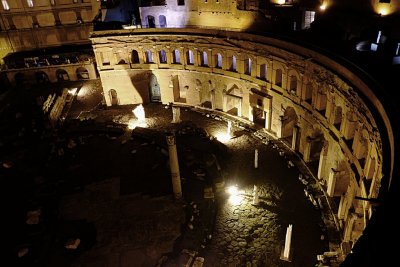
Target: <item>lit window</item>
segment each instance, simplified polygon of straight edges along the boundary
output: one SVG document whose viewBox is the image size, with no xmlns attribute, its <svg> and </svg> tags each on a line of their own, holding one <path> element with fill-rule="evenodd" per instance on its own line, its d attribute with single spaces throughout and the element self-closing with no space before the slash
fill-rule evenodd
<svg viewBox="0 0 400 267">
<path fill-rule="evenodd" d="M 10 8 L 8 3 L 7 0 L 2 0 L 2 5 L 4 10 L 9 10 Z"/>
<path fill-rule="evenodd" d="M 33 1 L 34 0 L 27 0 L 27 3 L 29 7 L 33 7 L 34 6 Z"/>
<path fill-rule="evenodd" d="M 230 70 L 232 71 L 236 71 L 236 57 L 234 56 L 232 56 L 231 61 L 231 65 Z"/>
<path fill-rule="evenodd" d="M 312 22 L 314 21 L 315 17 L 315 11 L 305 11 L 304 16 L 304 28 L 310 28 Z"/>
<path fill-rule="evenodd" d="M 216 68 L 222 68 L 222 58 L 221 54 L 217 53 L 216 58 Z"/>
<path fill-rule="evenodd" d="M 190 50 L 188 50 L 187 53 L 187 64 L 189 65 L 193 65 L 194 63 L 194 55 L 192 51 Z"/>
<path fill-rule="evenodd" d="M 77 3 L 79 1 L 77 0 L 73 0 L 73 3 Z"/>
<path fill-rule="evenodd" d="M 51 5 L 55 5 L 55 3 L 56 5 L 55 0 L 52 0 L 50 1 Z"/>
<path fill-rule="evenodd" d="M 201 61 L 201 65 L 204 66 L 208 66 L 208 56 L 207 52 L 203 51 L 202 54 Z"/>
</svg>

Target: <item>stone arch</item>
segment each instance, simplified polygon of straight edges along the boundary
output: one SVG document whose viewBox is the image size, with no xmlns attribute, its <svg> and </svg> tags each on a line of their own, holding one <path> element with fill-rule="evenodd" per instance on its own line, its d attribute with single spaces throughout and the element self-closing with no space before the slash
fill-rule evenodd
<svg viewBox="0 0 400 267">
<path fill-rule="evenodd" d="M 334 111 L 333 118 L 333 124 L 337 130 L 338 129 L 340 132 L 343 116 L 342 111 L 342 107 L 340 106 L 336 106 Z"/>
<path fill-rule="evenodd" d="M 163 64 L 167 63 L 167 55 L 164 49 L 163 49 L 161 50 L 160 50 L 158 54 L 159 54 L 159 62 Z"/>
<path fill-rule="evenodd" d="M 319 129 L 313 129 L 313 130 L 309 136 L 307 136 L 305 141 L 303 153 L 303 158 L 305 162 L 312 162 L 319 161 L 321 153 L 323 149 L 328 143 L 325 138 L 323 132 Z"/>
<path fill-rule="evenodd" d="M 364 128 L 362 130 L 358 131 L 357 138 L 356 137 L 353 143 L 353 153 L 358 160 L 359 160 L 361 165 L 363 165 L 365 159 L 368 154 L 369 150 L 369 135 L 368 131 Z"/>
<path fill-rule="evenodd" d="M 279 68 L 275 70 L 275 82 L 274 80 L 276 86 L 282 87 L 283 81 L 283 73 L 282 69 Z"/>
<path fill-rule="evenodd" d="M 160 86 L 158 82 L 157 77 L 153 74 L 151 74 L 149 81 L 149 87 L 150 101 L 153 102 L 159 102 L 161 101 L 161 97 Z"/>
<path fill-rule="evenodd" d="M 110 89 L 108 93 L 109 95 L 111 106 L 117 106 L 119 103 L 118 94 L 117 96 L 117 91 L 114 89 Z"/>
<path fill-rule="evenodd" d="M 47 83 L 49 82 L 49 79 L 47 74 L 43 71 L 38 71 L 36 72 L 35 73 L 36 81 L 38 84 Z"/>
<path fill-rule="evenodd" d="M 202 88 L 201 99 L 202 103 L 200 104 L 204 107 L 212 109 L 215 109 L 215 90 L 214 85 L 211 80 L 208 80 L 207 85 L 208 86 L 204 85 Z"/>
<path fill-rule="evenodd" d="M 167 27 L 167 23 L 166 16 L 164 15 L 159 15 L 159 22 L 160 28 L 164 28 Z"/>
<path fill-rule="evenodd" d="M 294 108 L 292 107 L 287 107 L 282 118 L 282 125 L 281 136 L 282 140 L 290 145 L 292 144 L 293 135 L 294 129 L 296 126 L 298 122 L 298 117 Z M 294 141 L 297 142 L 297 140 Z"/>
<path fill-rule="evenodd" d="M 133 49 L 131 53 L 131 61 L 133 64 L 137 64 L 140 63 L 139 56 L 137 50 L 135 50 Z"/>
<path fill-rule="evenodd" d="M 89 79 L 89 73 L 87 69 L 83 67 L 80 67 L 76 69 L 76 73 L 78 81 L 79 80 L 85 80 Z"/>
<path fill-rule="evenodd" d="M 57 81 L 61 82 L 62 81 L 68 81 L 70 80 L 69 75 L 67 71 L 63 69 L 57 69 L 56 72 Z"/>
<path fill-rule="evenodd" d="M 314 90 L 313 86 L 311 82 L 309 82 L 305 85 L 305 89 L 303 95 L 303 100 L 309 104 L 312 105 L 313 94 L 313 90 Z"/>
<path fill-rule="evenodd" d="M 293 95 L 297 95 L 298 90 L 298 80 L 299 80 L 296 72 L 294 71 L 290 71 L 289 74 L 289 81 L 287 89 L 289 93 Z"/>
<path fill-rule="evenodd" d="M 231 84 L 233 85 L 227 86 L 228 89 L 223 91 L 223 111 L 236 116 L 241 116 L 242 114 L 242 102 L 243 92 L 241 88 L 235 84 Z"/>
</svg>

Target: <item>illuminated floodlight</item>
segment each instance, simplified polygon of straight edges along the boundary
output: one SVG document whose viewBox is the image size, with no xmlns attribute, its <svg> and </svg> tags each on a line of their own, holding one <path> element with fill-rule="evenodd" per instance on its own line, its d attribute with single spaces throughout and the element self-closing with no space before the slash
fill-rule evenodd
<svg viewBox="0 0 400 267">
<path fill-rule="evenodd" d="M 130 119 L 128 123 L 128 129 L 132 130 L 136 128 L 137 127 L 147 128 L 148 126 L 145 120 L 141 121 L 136 119 Z"/>
<path fill-rule="evenodd" d="M 68 90 L 69 94 L 74 95 L 76 93 L 77 89 L 78 88 L 72 88 Z"/>
<path fill-rule="evenodd" d="M 220 132 L 215 135 L 215 136 L 217 140 L 223 143 L 224 143 L 228 142 L 231 138 L 231 136 L 225 132 Z"/>
<path fill-rule="evenodd" d="M 136 117 L 138 121 L 143 122 L 145 121 L 145 111 L 142 104 L 139 105 L 134 109 L 132 111 Z"/>
<path fill-rule="evenodd" d="M 322 4 L 320 7 L 320 10 L 324 11 L 325 9 L 326 11 L 326 6 L 327 8 L 326 4 Z"/>
<path fill-rule="evenodd" d="M 231 205 L 235 206 L 240 205 L 244 197 L 241 191 L 240 192 L 235 184 L 234 186 L 230 186 L 226 191 L 229 195 L 229 199 L 228 200 Z"/>
</svg>

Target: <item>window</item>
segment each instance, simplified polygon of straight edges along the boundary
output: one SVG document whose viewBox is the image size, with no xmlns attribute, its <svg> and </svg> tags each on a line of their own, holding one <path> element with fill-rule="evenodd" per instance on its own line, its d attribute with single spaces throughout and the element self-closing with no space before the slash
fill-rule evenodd
<svg viewBox="0 0 400 267">
<path fill-rule="evenodd" d="M 236 71 L 236 57 L 234 56 L 232 56 L 232 59 L 230 69 L 232 71 Z"/>
<path fill-rule="evenodd" d="M 52 5 L 56 5 L 56 1 L 54 0 L 50 0 L 50 4 Z"/>
<path fill-rule="evenodd" d="M 29 7 L 33 7 L 34 6 L 33 1 L 34 0 L 27 0 L 27 3 Z"/>
<path fill-rule="evenodd" d="M 180 64 L 180 54 L 179 50 L 174 50 L 173 55 L 173 63 L 178 64 Z"/>
<path fill-rule="evenodd" d="M 167 63 L 167 58 L 165 50 L 161 50 L 159 53 L 159 57 L 160 63 Z"/>
<path fill-rule="evenodd" d="M 281 69 L 277 69 L 276 71 L 275 80 L 275 85 L 280 86 L 282 86 L 282 78 L 283 76 L 282 71 Z"/>
<path fill-rule="evenodd" d="M 73 3 L 77 3 L 79 1 L 77 0 L 73 0 Z"/>
<path fill-rule="evenodd" d="M 291 76 L 290 77 L 290 82 L 289 89 L 291 93 L 296 94 L 297 92 L 297 77 L 293 75 Z"/>
<path fill-rule="evenodd" d="M 10 8 L 7 0 L 2 0 L 2 5 L 4 10 L 10 10 Z"/>
<path fill-rule="evenodd" d="M 189 65 L 193 65 L 194 63 L 194 56 L 192 51 L 190 50 L 188 51 L 187 52 L 187 64 Z"/>
<path fill-rule="evenodd" d="M 105 65 L 110 65 L 110 60 L 108 54 L 108 52 L 104 52 L 101 54 L 102 58 L 102 63 L 103 67 Z"/>
<path fill-rule="evenodd" d="M 177 1 L 178 5 L 179 6 L 185 5 L 185 0 L 177 0 L 178 2 Z"/>
<path fill-rule="evenodd" d="M 315 11 L 305 11 L 304 16 L 304 28 L 310 28 L 312 22 L 314 21 L 315 17 Z"/>
<path fill-rule="evenodd" d="M 149 50 L 147 50 L 146 53 L 146 63 L 153 63 L 153 56 L 151 51 Z"/>
<path fill-rule="evenodd" d="M 246 61 L 245 59 L 245 74 L 250 75 L 251 75 L 252 65 L 252 61 L 249 57 Z"/>
<path fill-rule="evenodd" d="M 165 28 L 167 26 L 166 17 L 164 15 L 160 15 L 159 18 L 159 23 L 161 28 Z"/>
<path fill-rule="evenodd" d="M 131 61 L 134 65 L 135 64 L 139 63 L 139 56 L 137 51 L 136 50 L 132 50 Z"/>
<path fill-rule="evenodd" d="M 202 54 L 201 61 L 201 65 L 204 66 L 208 66 L 208 56 L 207 52 L 203 51 Z"/>
<path fill-rule="evenodd" d="M 267 78 L 267 65 L 265 64 L 261 64 L 260 67 L 260 79 L 266 80 Z"/>
<path fill-rule="evenodd" d="M 217 53 L 216 56 L 216 62 L 215 67 L 218 68 L 222 68 L 222 57 L 220 53 Z"/>
</svg>

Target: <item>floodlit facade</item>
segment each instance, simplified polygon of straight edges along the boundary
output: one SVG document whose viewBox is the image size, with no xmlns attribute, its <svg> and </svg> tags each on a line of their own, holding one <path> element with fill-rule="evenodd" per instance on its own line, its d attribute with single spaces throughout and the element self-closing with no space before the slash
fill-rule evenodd
<svg viewBox="0 0 400 267">
<path fill-rule="evenodd" d="M 373 213 L 373 207 L 367 199 L 377 199 L 382 177 L 393 168 L 393 135 L 389 120 L 380 102 L 375 99 L 371 85 L 351 66 L 338 64 L 335 60 L 305 47 L 277 39 L 239 32 L 246 30 L 247 24 L 236 23 L 230 30 L 224 26 L 232 26 L 230 20 L 235 12 L 254 13 L 250 10 L 226 12 L 226 23 L 221 24 L 222 32 L 210 17 L 215 16 L 214 8 L 223 12 L 225 7 L 231 10 L 237 8 L 228 3 L 217 9 L 218 2 L 177 5 L 176 1 L 171 1 L 173 8 L 150 6 L 140 8 L 142 21 L 141 28 L 122 30 L 93 32 L 91 38 L 107 106 L 159 102 L 203 107 L 228 113 L 258 125 L 274 137 L 282 140 L 308 164 L 312 166 L 330 201 L 341 236 L 341 243 L 338 252 L 347 255 L 364 230 Z M 202 28 L 190 29 L 202 21 L 202 16 L 209 17 Z M 381 140 L 389 140 L 389 145 Z"/>
<path fill-rule="evenodd" d="M 100 7 L 100 1 L 96 0 L 2 0 L 0 7 L 0 41 L 1 47 L 0 54 L 1 58 L 11 52 L 14 52 L 70 44 L 87 44 L 90 30 L 92 32 L 92 21 L 97 14 Z"/>
<path fill-rule="evenodd" d="M 13 61 L 7 61 L 4 72 L 12 86 L 27 81 L 39 83 L 84 80 L 100 78 L 107 107 L 155 102 L 180 105 L 199 106 L 211 110 L 222 111 L 255 125 L 274 138 L 282 140 L 310 166 L 328 197 L 337 228 L 341 235 L 340 246 L 335 248 L 344 258 L 362 234 L 374 212 L 373 200 L 379 197 L 383 177 L 387 178 L 390 187 L 394 166 L 394 134 L 389 118 L 382 104 L 374 93 L 379 87 L 353 65 L 304 46 L 265 34 L 265 30 L 276 26 L 275 18 L 281 18 L 276 14 L 293 15 L 289 23 L 292 30 L 308 29 L 318 16 L 343 1 L 311 1 L 312 4 L 303 5 L 302 1 L 238 1 L 216 0 L 176 0 L 144 1 L 130 12 L 137 15 L 123 22 L 123 29 L 93 31 L 93 20 L 107 17 L 107 13 L 118 8 L 118 1 L 107 1 L 103 4 L 95 0 L 15 0 L 2 0 L 0 8 L 0 28 L 1 57 L 13 52 L 70 44 L 92 43 L 94 55 L 71 62 L 66 54 L 62 64 L 38 64 L 36 58 L 24 58 L 24 65 L 15 65 Z M 399 0 L 371 0 L 369 10 L 379 16 L 399 15 L 400 11 Z M 366 1 L 353 1 L 354 6 Z"/>
</svg>

